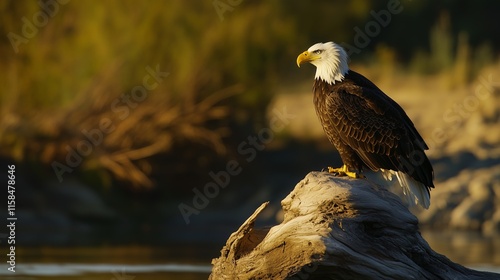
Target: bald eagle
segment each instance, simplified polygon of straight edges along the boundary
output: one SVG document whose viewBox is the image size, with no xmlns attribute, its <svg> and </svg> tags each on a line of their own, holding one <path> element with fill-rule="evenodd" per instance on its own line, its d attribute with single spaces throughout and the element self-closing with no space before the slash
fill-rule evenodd
<svg viewBox="0 0 500 280">
<path fill-rule="evenodd" d="M 428 147 L 403 109 L 373 83 L 362 75 L 348 68 L 348 56 L 342 47 L 332 42 L 315 44 L 297 57 L 297 65 L 308 62 L 317 67 L 313 89 L 313 100 L 317 114 L 327 137 L 338 151 L 343 162 L 343 166 L 339 168 L 329 168 L 329 171 L 340 175 L 356 178 L 365 177 L 360 173 L 367 168 L 376 171 L 381 171 L 386 180 L 391 180 L 394 175 L 403 189 L 404 193 L 412 204 L 418 204 L 428 209 L 430 203 L 430 189 L 434 187 L 433 182 L 433 169 L 424 151 Z"/>
</svg>

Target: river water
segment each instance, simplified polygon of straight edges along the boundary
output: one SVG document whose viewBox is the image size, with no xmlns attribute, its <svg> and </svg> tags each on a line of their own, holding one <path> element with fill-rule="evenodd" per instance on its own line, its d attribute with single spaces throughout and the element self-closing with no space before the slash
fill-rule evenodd
<svg viewBox="0 0 500 280">
<path fill-rule="evenodd" d="M 0 279 L 69 279 L 92 280 L 116 280 L 167 279 L 190 280 L 207 279 L 211 268 L 210 261 L 213 257 L 218 257 L 221 244 L 201 245 L 177 245 L 157 247 L 141 246 L 84 248 L 20 248 L 17 252 L 16 273 L 9 272 L 7 264 L 0 264 Z M 427 231 L 421 233 L 434 250 L 446 256 L 453 261 L 474 269 L 489 271 L 500 273 L 500 236 L 485 236 L 475 232 Z"/>
</svg>

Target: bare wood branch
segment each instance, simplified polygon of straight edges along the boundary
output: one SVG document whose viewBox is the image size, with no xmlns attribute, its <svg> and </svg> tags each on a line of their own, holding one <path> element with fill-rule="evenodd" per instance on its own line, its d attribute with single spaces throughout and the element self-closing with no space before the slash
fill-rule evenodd
<svg viewBox="0 0 500 280">
<path fill-rule="evenodd" d="M 500 274 L 475 271 L 464 267 L 433 251 L 418 232 L 418 221 L 401 202 L 399 197 L 380 187 L 374 185 L 365 180 L 339 178 L 325 172 L 310 172 L 281 203 L 284 213 L 284 221 L 268 230 L 256 230 L 253 225 L 255 220 L 263 205 L 243 224 L 237 232 L 231 235 L 222 250 L 220 257 L 212 261 L 213 269 L 209 279 L 500 279 Z"/>
</svg>

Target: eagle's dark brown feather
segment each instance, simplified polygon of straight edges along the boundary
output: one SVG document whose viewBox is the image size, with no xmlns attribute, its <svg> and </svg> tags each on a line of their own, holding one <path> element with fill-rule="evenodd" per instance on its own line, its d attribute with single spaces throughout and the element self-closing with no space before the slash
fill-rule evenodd
<svg viewBox="0 0 500 280">
<path fill-rule="evenodd" d="M 313 89 L 315 108 L 327 137 L 338 150 L 343 161 L 349 169 L 361 171 L 365 166 L 375 171 L 382 169 L 401 171 L 409 175 L 414 179 L 424 184 L 429 189 L 433 187 L 433 169 L 424 152 L 428 147 L 402 108 L 375 85 L 363 76 L 349 69 L 342 81 L 332 85 L 316 78 Z"/>
</svg>

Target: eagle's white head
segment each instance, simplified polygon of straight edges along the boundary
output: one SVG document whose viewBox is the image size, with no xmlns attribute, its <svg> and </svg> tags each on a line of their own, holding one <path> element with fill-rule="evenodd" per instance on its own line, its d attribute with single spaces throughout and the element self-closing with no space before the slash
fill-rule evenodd
<svg viewBox="0 0 500 280">
<path fill-rule="evenodd" d="M 333 84 L 337 81 L 342 81 L 345 75 L 349 70 L 347 62 L 348 60 L 348 56 L 344 49 L 339 45 L 332 42 L 325 43 L 316 43 L 297 57 L 297 64 L 300 68 L 301 63 L 309 62 L 317 67 L 315 78 L 317 79 L 321 79 L 328 83 Z"/>
</svg>

